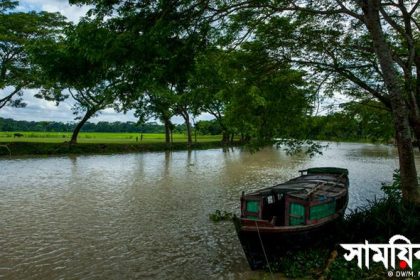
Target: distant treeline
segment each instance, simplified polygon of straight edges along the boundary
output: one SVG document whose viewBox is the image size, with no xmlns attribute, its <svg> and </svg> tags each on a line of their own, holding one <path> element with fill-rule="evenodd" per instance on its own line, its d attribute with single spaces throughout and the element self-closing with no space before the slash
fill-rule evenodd
<svg viewBox="0 0 420 280">
<path fill-rule="evenodd" d="M 0 118 L 0 131 L 28 131 L 51 132 L 72 132 L 77 124 L 70 122 L 67 123 L 51 121 L 41 121 L 37 122 L 33 121 L 21 121 L 10 119 Z M 164 126 L 153 122 L 140 125 L 134 122 L 103 122 L 93 123 L 88 122 L 82 127 L 81 131 L 86 132 L 128 132 L 133 133 L 137 132 L 150 133 L 164 133 Z"/>
<path fill-rule="evenodd" d="M 374 122 L 365 122 L 344 114 L 342 112 L 330 115 L 313 117 L 306 122 L 306 138 L 314 140 L 345 141 L 354 141 L 390 143 L 394 137 L 394 132 L 391 119 L 387 122 L 382 121 Z"/>
<path fill-rule="evenodd" d="M 305 136 L 307 139 L 318 140 L 348 141 L 388 142 L 392 142 L 395 136 L 395 132 L 390 112 L 382 105 L 378 102 L 370 101 L 363 104 L 352 102 L 342 105 L 340 111 L 321 116 L 313 116 L 308 118 L 302 130 L 306 131 Z"/>
<path fill-rule="evenodd" d="M 390 142 L 394 137 L 394 130 L 392 124 L 392 120 L 389 112 L 380 107 L 376 107 L 370 108 L 365 105 L 353 103 L 343 106 L 341 111 L 322 116 L 308 116 L 302 123 L 300 129 L 300 137 L 304 139 L 342 141 L 357 141 Z M 121 133 L 125 132 L 134 133 L 165 133 L 165 126 L 154 122 L 140 124 L 133 122 L 105 122 L 91 123 L 87 122 L 82 128 L 82 132 L 115 132 Z M 0 118 L 0 131 L 29 131 L 52 132 L 72 132 L 76 124 L 74 123 L 51 122 L 43 121 L 39 122 L 29 121 L 18 121 L 11 119 Z M 193 128 L 193 132 L 201 135 L 220 135 L 224 132 L 217 120 L 211 120 L 209 121 L 199 121 L 194 124 Z M 186 133 L 186 126 L 179 124 L 172 127 L 173 133 Z M 377 105 L 377 103 L 367 104 L 370 105 Z"/>
<path fill-rule="evenodd" d="M 93 123 L 87 122 L 81 129 L 82 132 L 94 132 L 143 133 L 164 133 L 165 129 L 163 125 L 153 122 L 141 124 L 134 122 L 106 122 L 102 121 L 97 123 Z M 20 121 L 7 118 L 0 118 L 0 131 L 26 131 L 49 132 L 72 132 L 77 123 L 69 122 L 67 123 L 51 121 L 41 121 L 37 122 L 33 121 Z M 220 126 L 214 121 L 198 121 L 195 126 L 199 134 L 208 135 L 217 135 L 221 134 Z M 174 133 L 186 133 L 186 128 L 184 124 L 177 124 L 179 125 L 174 125 L 173 130 Z"/>
</svg>

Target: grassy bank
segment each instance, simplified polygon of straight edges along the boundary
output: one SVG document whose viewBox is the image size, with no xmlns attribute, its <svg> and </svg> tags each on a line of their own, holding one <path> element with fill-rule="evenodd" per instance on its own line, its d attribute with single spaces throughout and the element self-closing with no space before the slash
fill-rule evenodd
<svg viewBox="0 0 420 280">
<path fill-rule="evenodd" d="M 208 141 L 206 142 L 201 142 L 195 143 L 189 148 L 185 142 L 174 142 L 169 148 L 165 143 L 159 142 L 127 144 L 119 143 L 81 143 L 71 146 L 67 143 L 53 143 L 31 142 L 16 142 L 0 143 L 0 157 L 6 157 L 10 155 L 14 156 L 25 155 L 52 155 L 75 154 L 108 154 L 119 153 L 142 152 L 174 150 L 201 149 L 218 148 L 222 146 L 220 141 Z"/>
<path fill-rule="evenodd" d="M 165 136 L 163 133 L 143 133 L 145 134 L 135 133 L 109 133 L 87 132 L 81 132 L 78 137 L 78 143 L 89 143 L 104 144 L 108 143 L 125 144 L 152 143 L 160 143 L 164 142 Z M 70 141 L 72 133 L 70 132 L 21 132 L 17 131 L 15 132 L 0 132 L 0 142 L 29 142 L 52 143 L 62 143 L 68 141 Z M 210 142 L 219 141 L 222 139 L 222 135 L 198 135 L 197 140 L 199 142 Z M 187 138 L 186 134 L 173 134 L 173 142 L 186 142 Z M 22 135 L 16 138 L 15 134 Z M 140 138 L 142 134 L 143 138 Z"/>
<path fill-rule="evenodd" d="M 78 144 L 71 146 L 67 143 L 71 137 L 71 133 L 61 132 L 0 132 L 0 156 L 35 155 L 50 155 L 73 154 L 100 154 L 123 153 L 153 151 L 178 150 L 195 149 L 205 149 L 222 147 L 220 135 L 199 135 L 196 142 L 190 147 L 186 146 L 187 138 L 185 134 L 173 134 L 173 144 L 168 147 L 165 143 L 165 134 L 143 133 L 145 134 L 133 133 L 80 133 L 78 139 Z"/>
</svg>

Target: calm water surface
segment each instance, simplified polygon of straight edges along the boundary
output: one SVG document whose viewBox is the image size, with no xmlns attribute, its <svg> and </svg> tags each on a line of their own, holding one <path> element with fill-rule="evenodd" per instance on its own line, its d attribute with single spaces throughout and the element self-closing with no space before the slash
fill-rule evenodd
<svg viewBox="0 0 420 280">
<path fill-rule="evenodd" d="M 366 200 L 381 196 L 380 182 L 389 182 L 398 163 L 395 150 L 392 146 L 361 144 L 338 144 L 332 143 L 323 155 L 312 158 L 301 156 L 290 157 L 280 150 L 266 149 L 253 154 L 236 149 L 225 152 L 218 149 L 187 152 L 155 153 L 43 158 L 0 159 L 0 278 L 9 279 L 234 279 L 253 278 L 256 274 L 250 271 L 232 224 L 228 222 L 214 224 L 209 221 L 208 214 L 218 209 L 239 213 L 239 197 L 242 190 L 248 191 L 271 185 L 297 176 L 299 169 L 315 166 L 336 166 L 348 168 L 350 172 L 350 194 L 349 209 L 366 204 Z"/>
</svg>

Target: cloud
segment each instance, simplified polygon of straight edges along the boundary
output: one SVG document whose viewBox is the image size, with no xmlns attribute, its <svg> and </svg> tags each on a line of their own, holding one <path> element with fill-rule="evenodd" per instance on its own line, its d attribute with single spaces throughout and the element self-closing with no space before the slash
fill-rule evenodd
<svg viewBox="0 0 420 280">
<path fill-rule="evenodd" d="M 67 0 L 24 0 L 20 1 L 18 10 L 23 11 L 29 11 L 33 10 L 37 11 L 58 12 L 60 13 L 70 20 L 70 21 L 77 22 L 85 15 L 90 8 L 90 6 L 70 5 Z"/>
<path fill-rule="evenodd" d="M 36 89 L 24 90 L 23 99 L 27 106 L 23 108 L 15 108 L 6 106 L 0 109 L 0 117 L 5 118 L 11 118 L 16 120 L 41 121 L 75 122 L 75 116 L 73 113 L 72 108 L 76 102 L 71 97 L 63 101 L 57 106 L 55 102 L 48 101 L 34 97 L 37 91 Z M 104 110 L 100 111 L 98 115 L 90 119 L 89 122 L 96 123 L 100 121 L 114 122 L 117 121 L 124 122 L 131 121 L 135 122 L 138 120 L 134 115 L 134 111 L 128 111 L 126 114 L 117 112 L 111 108 L 109 108 Z M 214 117 L 207 113 L 203 113 L 195 118 L 194 121 L 215 119 Z M 181 116 L 175 116 L 170 120 L 176 124 L 181 124 L 185 122 Z M 156 122 L 160 123 L 159 120 L 154 119 L 150 119 L 149 122 Z"/>
<path fill-rule="evenodd" d="M 26 90 L 23 97 L 24 101 L 27 105 L 27 106 L 23 108 L 3 107 L 0 111 L 0 117 L 5 118 L 11 118 L 16 120 L 39 121 L 50 121 L 69 122 L 73 122 L 75 117 L 72 111 L 72 108 L 75 102 L 73 99 L 69 98 L 62 102 L 57 107 L 56 103 L 33 97 L 37 90 Z M 109 122 L 118 121 L 124 122 L 129 121 L 137 121 L 132 112 L 125 114 L 116 112 L 112 109 L 106 109 L 101 112 L 95 117 L 90 120 L 90 122 L 109 121 Z"/>
<path fill-rule="evenodd" d="M 27 106 L 23 108 L 15 108 L 6 106 L 0 110 L 0 117 L 7 118 L 11 118 L 17 120 L 40 121 L 44 120 L 53 121 L 59 121 L 64 122 L 71 121 L 73 117 L 70 109 L 72 105 L 67 102 L 63 102 L 57 107 L 54 103 L 43 100 L 38 99 L 33 96 L 35 90 L 27 90 L 24 94 L 23 98 Z"/>
</svg>

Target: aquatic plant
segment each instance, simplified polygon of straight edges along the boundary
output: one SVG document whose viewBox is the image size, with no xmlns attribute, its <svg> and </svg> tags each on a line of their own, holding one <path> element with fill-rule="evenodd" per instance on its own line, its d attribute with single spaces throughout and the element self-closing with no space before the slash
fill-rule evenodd
<svg viewBox="0 0 420 280">
<path fill-rule="evenodd" d="M 214 213 L 209 214 L 209 219 L 214 222 L 216 222 L 232 220 L 233 216 L 233 214 L 229 212 L 225 211 L 216 210 Z"/>
</svg>

